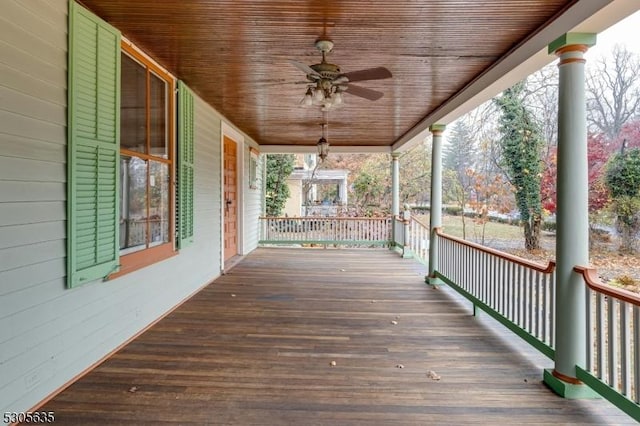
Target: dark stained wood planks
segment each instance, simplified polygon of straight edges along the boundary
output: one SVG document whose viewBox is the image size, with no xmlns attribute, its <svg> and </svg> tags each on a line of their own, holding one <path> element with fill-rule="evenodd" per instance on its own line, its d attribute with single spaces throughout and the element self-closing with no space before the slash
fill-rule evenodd
<svg viewBox="0 0 640 426">
<path fill-rule="evenodd" d="M 124 35 L 186 83 L 207 102 L 257 142 L 266 145 L 315 145 L 320 135 L 321 113 L 318 108 L 308 109 L 298 106 L 306 90 L 304 74 L 289 63 L 289 58 L 309 65 L 320 62 L 321 56 L 314 46 L 316 39 L 328 36 L 336 45 L 327 60 L 347 72 L 383 66 L 392 71 L 393 79 L 361 82 L 360 86 L 384 92 L 384 97 L 374 102 L 345 94 L 345 106 L 330 115 L 329 141 L 332 146 L 389 146 L 423 118 L 476 78 L 513 48 L 546 26 L 576 0 L 454 0 L 400 1 L 327 0 L 319 1 L 161 0 L 81 0 L 95 13 L 122 31 Z"/>
<path fill-rule="evenodd" d="M 542 371 L 482 321 L 471 316 L 468 304 L 460 303 L 449 289 L 435 290 L 425 285 L 423 267 L 386 250 L 260 249 L 253 252 L 235 267 L 40 409 L 56 412 L 56 424 L 158 424 L 164 422 L 184 424 L 329 425 L 370 424 L 376 425 L 457 424 L 634 424 L 630 419 L 603 401 L 569 401 L 556 396 L 541 383 Z M 442 378 L 438 381 L 428 376 L 430 370 Z"/>
</svg>

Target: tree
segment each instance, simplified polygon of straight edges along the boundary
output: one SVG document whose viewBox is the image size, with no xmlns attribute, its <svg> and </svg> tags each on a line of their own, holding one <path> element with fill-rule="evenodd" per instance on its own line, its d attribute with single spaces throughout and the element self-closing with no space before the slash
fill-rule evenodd
<svg viewBox="0 0 640 426">
<path fill-rule="evenodd" d="M 528 107 L 538 123 L 540 124 L 543 138 L 546 143 L 547 152 L 543 155 L 544 161 L 553 161 L 551 157 L 552 152 L 557 145 L 558 102 L 559 75 L 557 64 L 553 63 L 530 75 L 525 82 L 525 89 L 524 98 Z"/>
<path fill-rule="evenodd" d="M 353 184 L 353 195 L 352 200 L 356 209 L 356 213 L 360 216 L 368 216 L 388 212 L 391 204 L 391 189 L 390 160 L 388 154 L 369 154 L 365 159 L 353 173 L 354 177 Z"/>
<path fill-rule="evenodd" d="M 373 174 L 368 171 L 362 171 L 356 178 L 353 184 L 353 188 L 356 200 L 357 207 L 361 210 L 366 210 L 367 207 L 372 206 L 376 206 L 380 207 L 380 200 L 385 190 L 385 186 L 380 175 Z"/>
<path fill-rule="evenodd" d="M 619 135 L 624 125 L 631 119 L 637 116 L 640 108 L 640 63 L 638 56 L 627 50 L 624 46 L 616 45 L 613 50 L 613 58 L 600 58 L 590 74 L 586 82 L 587 90 L 587 120 L 593 133 L 603 133 L 608 140 L 613 140 Z"/>
<path fill-rule="evenodd" d="M 443 199 L 449 202 L 453 202 L 460 207 L 460 211 L 462 226 L 462 238 L 466 240 L 466 222 L 464 212 L 465 207 L 469 201 L 469 193 L 473 186 L 473 169 L 467 169 L 464 176 L 460 176 L 456 171 L 448 169 L 443 169 L 443 184 L 444 190 L 443 195 Z"/>
<path fill-rule="evenodd" d="M 431 173 L 431 144 L 426 140 L 411 148 L 402 154 L 399 159 L 400 167 L 400 204 L 421 204 L 430 197 Z"/>
<path fill-rule="evenodd" d="M 290 194 L 289 188 L 286 182 L 293 170 L 295 157 L 291 154 L 267 154 L 266 189 L 265 195 L 266 201 L 266 215 L 274 217 L 282 215 L 282 210 Z"/>
<path fill-rule="evenodd" d="M 525 245 L 526 250 L 540 249 L 540 235 L 542 219 L 541 188 L 542 167 L 541 154 L 543 143 L 539 126 L 525 105 L 522 98 L 524 83 L 520 82 L 503 92 L 502 96 L 494 99 L 501 111 L 499 130 L 501 135 L 500 142 L 503 165 L 509 179 L 515 190 L 516 204 L 520 212 L 520 219 L 524 225 Z"/>
<path fill-rule="evenodd" d="M 470 127 L 468 123 L 461 119 L 456 121 L 450 133 L 446 139 L 447 143 L 443 148 L 443 168 L 455 171 L 460 175 L 464 175 L 467 169 L 471 169 L 474 163 L 475 151 L 475 141 Z"/>
<path fill-rule="evenodd" d="M 636 237 L 640 229 L 640 149 L 636 148 L 625 152 L 623 144 L 621 152 L 614 155 L 607 165 L 605 179 L 606 185 L 611 194 L 618 230 L 621 236 L 621 243 L 619 249 L 620 253 L 635 253 Z"/>
<path fill-rule="evenodd" d="M 495 173 L 484 171 L 471 171 L 470 173 L 473 184 L 475 196 L 475 200 L 470 203 L 475 213 L 474 221 L 481 226 L 480 244 L 485 244 L 486 230 L 486 225 L 489 221 L 489 213 L 492 211 L 502 213 L 506 213 L 511 210 L 511 205 L 505 202 L 511 189 L 509 184 L 504 181 L 504 175 Z"/>
<path fill-rule="evenodd" d="M 543 209 L 552 214 L 556 214 L 557 204 L 557 148 L 555 147 L 549 150 L 546 158 L 544 162 L 545 164 L 541 180 L 541 201 Z"/>
<path fill-rule="evenodd" d="M 322 164 L 323 169 L 337 168 L 350 170 L 349 179 L 350 188 L 349 205 L 355 210 L 355 214 L 362 215 L 381 214 L 389 211 L 391 200 L 391 157 L 387 154 L 335 154 L 326 159 Z M 425 140 L 402 153 L 399 159 L 400 165 L 400 199 L 402 204 L 421 204 L 427 197 L 430 187 L 431 169 L 430 148 L 429 141 Z"/>
<path fill-rule="evenodd" d="M 461 209 L 461 214 L 463 238 L 466 238 L 466 226 L 464 210 L 470 199 L 471 192 L 473 188 L 473 168 L 476 151 L 474 138 L 469 124 L 464 120 L 458 120 L 454 125 L 447 140 L 447 144 L 443 149 L 443 165 L 444 173 L 443 177 L 445 185 L 450 188 L 446 195 L 449 195 L 449 200 L 455 201 Z"/>
<path fill-rule="evenodd" d="M 589 201 L 588 205 L 590 213 L 594 213 L 600 210 L 609 203 L 609 193 L 604 181 L 605 169 L 609 158 L 612 152 L 610 144 L 607 144 L 603 135 L 589 135 L 587 142 L 588 152 L 588 172 L 589 194 Z"/>
</svg>

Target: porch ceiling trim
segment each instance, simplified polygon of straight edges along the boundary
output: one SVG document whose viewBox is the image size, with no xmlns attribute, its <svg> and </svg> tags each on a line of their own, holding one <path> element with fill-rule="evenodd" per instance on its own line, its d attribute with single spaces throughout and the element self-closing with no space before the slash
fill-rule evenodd
<svg viewBox="0 0 640 426">
<path fill-rule="evenodd" d="M 317 147 L 314 145 L 260 145 L 260 152 L 270 154 L 312 154 L 317 153 Z M 360 146 L 356 145 L 344 146 L 330 146 L 330 153 L 358 153 L 362 154 L 369 153 L 391 153 L 391 146 Z"/>
</svg>

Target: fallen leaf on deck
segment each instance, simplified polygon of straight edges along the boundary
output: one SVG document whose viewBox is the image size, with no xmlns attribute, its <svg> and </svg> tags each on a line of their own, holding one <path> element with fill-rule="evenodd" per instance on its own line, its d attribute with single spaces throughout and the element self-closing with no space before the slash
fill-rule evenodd
<svg viewBox="0 0 640 426">
<path fill-rule="evenodd" d="M 341 272 L 346 272 L 346 270 L 344 269 L 340 269 Z"/>
<path fill-rule="evenodd" d="M 231 297 L 236 297 L 236 294 L 231 294 Z"/>
<path fill-rule="evenodd" d="M 429 370 L 427 374 L 428 377 L 433 380 L 437 381 L 441 380 L 441 378 L 435 371 Z"/>
<path fill-rule="evenodd" d="M 391 324 L 396 325 L 398 324 L 398 322 L 394 320 L 393 321 L 392 319 Z"/>
<path fill-rule="evenodd" d="M 336 361 L 331 361 L 330 364 L 331 367 L 335 367 L 337 365 Z"/>
<path fill-rule="evenodd" d="M 128 389 L 130 390 L 127 390 L 131 393 L 133 393 L 137 391 L 138 389 L 138 387 L 136 386 L 134 386 Z"/>
<path fill-rule="evenodd" d="M 397 363 L 396 368 L 400 368 L 400 369 L 404 368 L 404 365 L 402 364 L 398 364 Z"/>
</svg>

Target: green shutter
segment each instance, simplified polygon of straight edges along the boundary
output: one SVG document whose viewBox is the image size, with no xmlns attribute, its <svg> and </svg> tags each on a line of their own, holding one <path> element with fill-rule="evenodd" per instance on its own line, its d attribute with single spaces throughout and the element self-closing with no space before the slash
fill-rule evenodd
<svg viewBox="0 0 640 426">
<path fill-rule="evenodd" d="M 178 82 L 178 112 L 179 116 L 178 127 L 178 173 L 177 177 L 178 183 L 178 248 L 184 248 L 193 242 L 194 232 L 194 124 L 194 98 L 192 93 L 182 81 Z"/>
<path fill-rule="evenodd" d="M 120 32 L 71 0 L 69 14 L 68 112 L 68 180 L 67 205 L 68 215 L 67 234 L 67 286 L 72 287 L 106 276 L 117 269 L 119 252 L 118 201 L 120 110 Z"/>
</svg>

